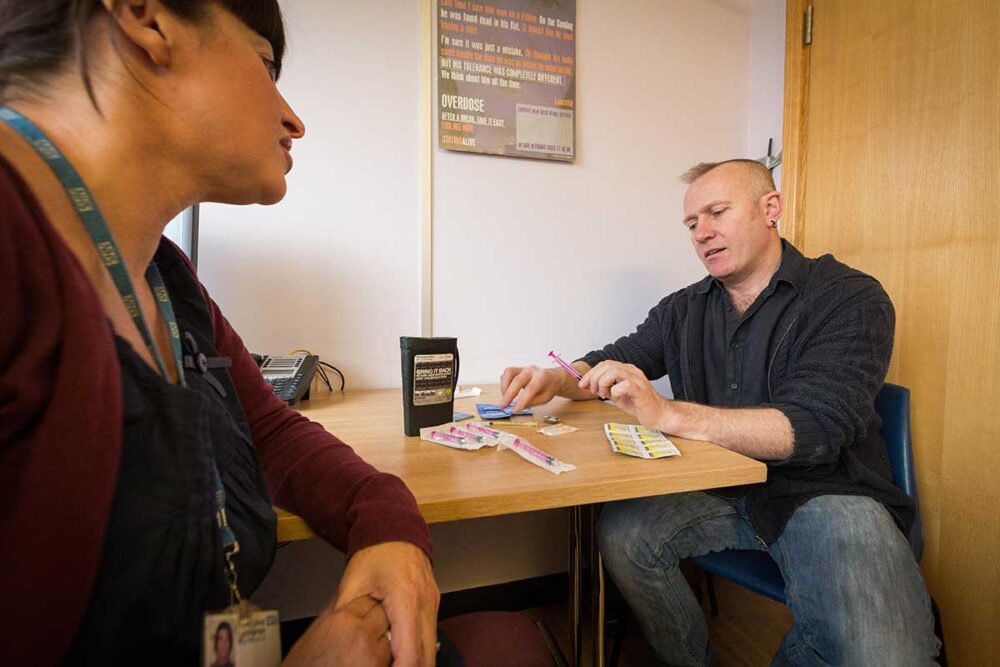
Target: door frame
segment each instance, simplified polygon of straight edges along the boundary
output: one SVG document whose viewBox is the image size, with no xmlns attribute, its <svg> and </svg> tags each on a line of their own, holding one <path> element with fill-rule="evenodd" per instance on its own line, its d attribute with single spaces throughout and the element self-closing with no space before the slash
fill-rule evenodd
<svg viewBox="0 0 1000 667">
<path fill-rule="evenodd" d="M 812 0 L 786 0 L 785 60 L 782 151 L 782 190 L 784 203 L 783 224 L 783 236 L 800 248 L 804 246 L 805 228 L 805 180 L 807 165 L 807 142 L 810 49 L 803 42 L 806 9 L 811 5 Z"/>
</svg>

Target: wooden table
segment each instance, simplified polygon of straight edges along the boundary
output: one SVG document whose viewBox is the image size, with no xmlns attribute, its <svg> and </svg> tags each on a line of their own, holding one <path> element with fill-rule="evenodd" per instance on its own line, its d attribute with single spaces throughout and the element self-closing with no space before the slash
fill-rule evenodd
<svg viewBox="0 0 1000 667">
<path fill-rule="evenodd" d="M 608 501 L 762 482 L 766 477 L 766 465 L 709 443 L 673 438 L 682 456 L 656 460 L 643 460 L 612 453 L 602 428 L 605 422 L 635 423 L 635 419 L 606 403 L 594 400 L 577 402 L 559 398 L 534 409 L 535 417 L 520 417 L 515 420 L 533 420 L 542 425 L 542 415 L 555 415 L 564 423 L 582 429 L 577 432 L 551 437 L 536 432 L 537 428 L 508 426 L 496 428 L 525 436 L 532 444 L 560 460 L 577 466 L 576 470 L 557 475 L 526 462 L 514 453 L 487 447 L 474 452 L 460 451 L 403 435 L 402 392 L 398 389 L 337 393 L 300 403 L 299 411 L 351 445 L 361 457 L 379 469 L 401 477 L 413 493 L 427 523 L 442 522 L 556 508 L 572 508 L 570 553 L 573 601 L 574 650 L 577 663 L 581 654 L 580 618 L 584 601 L 581 591 L 585 563 L 591 564 L 590 611 L 594 624 L 594 665 L 601 664 L 603 656 L 603 584 L 600 561 L 593 538 L 594 504 Z M 314 535 L 301 518 L 278 509 L 278 541 L 306 539 Z M 455 400 L 455 410 L 475 414 L 475 402 L 498 402 L 499 387 L 485 386 L 483 396 Z"/>
</svg>

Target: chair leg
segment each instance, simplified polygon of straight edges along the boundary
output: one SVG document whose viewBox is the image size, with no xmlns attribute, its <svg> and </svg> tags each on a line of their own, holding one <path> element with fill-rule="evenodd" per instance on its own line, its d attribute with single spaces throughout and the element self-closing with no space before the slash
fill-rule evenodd
<svg viewBox="0 0 1000 667">
<path fill-rule="evenodd" d="M 940 641 L 941 645 L 938 657 L 938 663 L 944 667 L 947 667 L 948 662 L 946 654 L 944 633 L 939 609 L 935 600 L 931 597 L 931 607 L 934 620 L 934 630 L 935 634 Z"/>
<path fill-rule="evenodd" d="M 719 610 L 714 583 L 714 578 L 712 573 L 705 571 L 704 573 L 704 577 L 706 588 L 709 598 L 710 610 L 711 616 L 716 617 L 719 615 Z"/>
<path fill-rule="evenodd" d="M 628 614 L 624 613 L 616 622 L 616 625 L 611 653 L 607 663 L 607 667 L 617 667 L 623 643 L 628 630 Z"/>
<path fill-rule="evenodd" d="M 549 627 L 543 620 L 538 620 L 536 624 L 551 656 L 553 660 L 553 664 L 557 667 L 567 667 L 567 662 L 565 657 L 559 647 Z"/>
</svg>

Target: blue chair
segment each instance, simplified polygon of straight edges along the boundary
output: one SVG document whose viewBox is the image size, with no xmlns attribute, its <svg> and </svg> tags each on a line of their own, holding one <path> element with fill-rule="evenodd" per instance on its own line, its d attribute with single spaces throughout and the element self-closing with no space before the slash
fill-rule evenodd
<svg viewBox="0 0 1000 667">
<path fill-rule="evenodd" d="M 881 434 L 886 443 L 894 482 L 913 499 L 916 506 L 915 519 L 907 536 L 917 561 L 922 559 L 924 541 L 913 459 L 910 420 L 910 392 L 907 388 L 885 382 L 875 401 L 875 408 L 882 421 Z M 785 604 L 784 581 L 777 565 L 767 552 L 752 550 L 726 550 L 696 557 L 691 559 L 705 571 L 712 615 L 718 615 L 718 607 L 712 580 L 712 574 L 721 576 L 755 592 Z M 943 641 L 940 659 L 944 659 L 943 636 L 936 604 L 932 600 L 937 635 Z"/>
</svg>

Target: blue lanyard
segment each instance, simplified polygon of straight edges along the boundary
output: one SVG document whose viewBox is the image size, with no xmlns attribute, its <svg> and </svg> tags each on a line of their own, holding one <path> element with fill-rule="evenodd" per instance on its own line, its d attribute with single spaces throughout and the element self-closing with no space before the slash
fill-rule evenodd
<svg viewBox="0 0 1000 667">
<path fill-rule="evenodd" d="M 166 367 L 139 307 L 135 289 L 117 245 L 92 195 L 79 174 L 61 152 L 44 134 L 37 126 L 18 112 L 6 106 L 0 106 L 0 118 L 21 135 L 46 162 L 63 185 L 70 200 L 114 282 L 124 305 L 140 333 L 162 376 L 168 378 Z M 153 290 L 158 306 L 168 325 L 175 362 L 181 386 L 185 386 L 183 370 L 181 340 L 172 305 L 158 270 L 154 264 L 150 264 L 146 272 L 146 278 Z"/>
<path fill-rule="evenodd" d="M 0 104 L 0 118 L 23 137 L 49 166 L 60 181 L 111 276 L 126 308 L 139 331 L 163 378 L 168 378 L 165 365 L 141 311 L 134 287 L 118 248 L 94 198 L 80 175 L 61 152 L 36 125 L 14 109 Z M 151 263 L 146 271 L 145 276 L 168 327 L 172 350 L 180 384 L 186 387 L 180 332 L 169 295 L 156 265 Z M 212 467 L 215 486 L 216 522 L 221 535 L 227 562 L 227 572 L 232 592 L 237 599 L 242 599 L 236 586 L 236 571 L 231 556 L 239 551 L 239 544 L 226 516 L 225 503 L 225 491 L 213 456 Z"/>
</svg>

